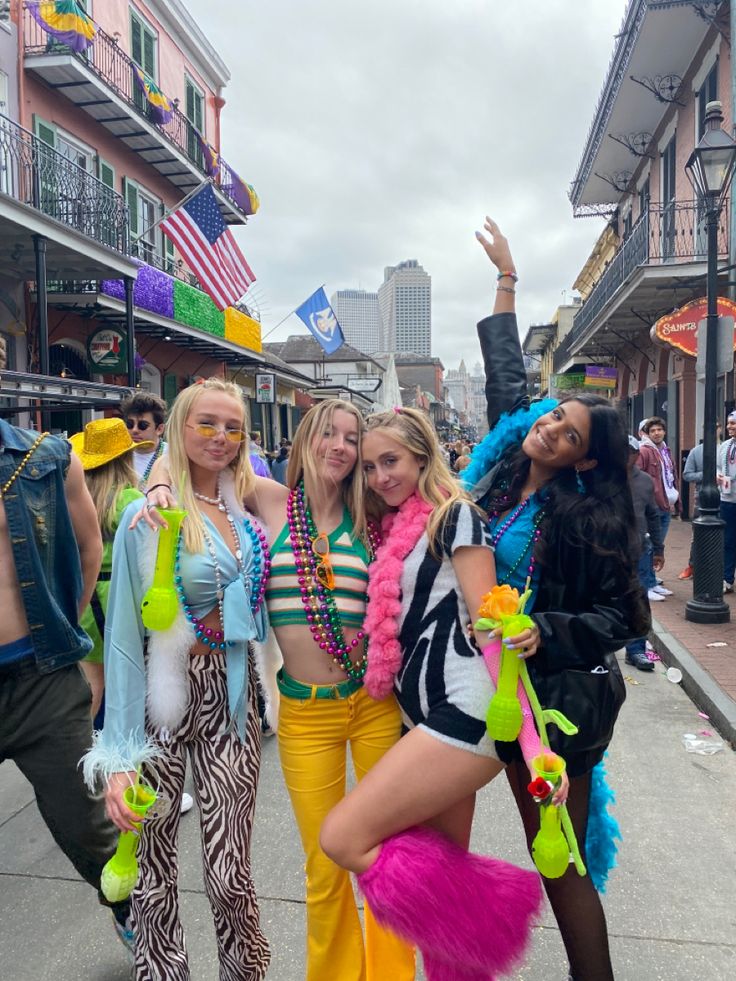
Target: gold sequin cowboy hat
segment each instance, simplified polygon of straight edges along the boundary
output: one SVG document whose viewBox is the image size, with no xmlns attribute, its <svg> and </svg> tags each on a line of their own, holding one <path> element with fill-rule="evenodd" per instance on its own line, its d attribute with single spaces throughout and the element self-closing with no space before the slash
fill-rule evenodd
<svg viewBox="0 0 736 981">
<path fill-rule="evenodd" d="M 69 440 L 75 453 L 79 458 L 85 471 L 100 467 L 121 456 L 135 450 L 142 452 L 153 450 L 156 444 L 151 441 L 134 442 L 123 420 L 119 418 L 106 418 L 94 420 L 86 425 L 84 431 L 71 436 Z"/>
</svg>

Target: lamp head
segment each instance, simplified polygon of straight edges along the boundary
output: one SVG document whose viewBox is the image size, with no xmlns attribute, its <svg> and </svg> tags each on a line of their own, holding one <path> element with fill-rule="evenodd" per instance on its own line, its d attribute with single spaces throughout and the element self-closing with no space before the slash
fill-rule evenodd
<svg viewBox="0 0 736 981">
<path fill-rule="evenodd" d="M 716 101 L 706 104 L 705 132 L 690 156 L 685 167 L 687 175 L 698 197 L 704 198 L 719 208 L 725 195 L 730 187 L 736 163 L 736 143 L 722 128 L 723 117 L 721 103 Z"/>
</svg>

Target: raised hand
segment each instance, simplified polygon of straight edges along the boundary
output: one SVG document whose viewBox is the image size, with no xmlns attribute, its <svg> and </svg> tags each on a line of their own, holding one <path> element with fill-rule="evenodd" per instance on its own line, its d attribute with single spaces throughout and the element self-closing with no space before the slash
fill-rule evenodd
<svg viewBox="0 0 736 981">
<path fill-rule="evenodd" d="M 486 234 L 476 231 L 475 236 L 486 252 L 489 258 L 499 272 L 515 272 L 515 266 L 506 237 L 502 234 L 497 224 L 490 217 L 486 216 L 484 227 Z"/>
</svg>

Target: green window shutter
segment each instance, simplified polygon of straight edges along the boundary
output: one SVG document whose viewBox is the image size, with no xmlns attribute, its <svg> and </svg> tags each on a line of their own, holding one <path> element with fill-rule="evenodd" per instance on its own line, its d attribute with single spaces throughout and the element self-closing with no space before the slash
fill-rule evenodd
<svg viewBox="0 0 736 981">
<path fill-rule="evenodd" d="M 178 393 L 178 380 L 176 374 L 165 374 L 163 380 L 163 397 L 167 404 L 167 407 L 171 407 Z"/>
<path fill-rule="evenodd" d="M 123 191 L 124 197 L 129 209 L 129 224 L 131 236 L 137 235 L 139 230 L 138 221 L 138 190 L 136 185 L 132 183 L 129 179 L 123 177 Z"/>
<path fill-rule="evenodd" d="M 189 79 L 186 79 L 186 118 L 191 122 L 196 124 L 194 118 L 194 94 L 195 96 L 194 88 Z"/>
<path fill-rule="evenodd" d="M 155 37 L 148 31 L 144 27 L 143 34 L 143 69 L 151 78 L 155 80 Z"/>
<path fill-rule="evenodd" d="M 115 189 L 115 176 L 113 167 L 101 158 L 97 156 L 98 178 L 103 184 L 112 189 Z"/>
<path fill-rule="evenodd" d="M 35 135 L 43 142 L 52 148 L 56 148 L 56 131 L 54 126 L 48 123 L 34 113 L 33 118 L 33 123 Z"/>
<path fill-rule="evenodd" d="M 142 26 L 139 20 L 131 13 L 131 56 L 133 61 L 142 68 L 143 66 L 143 53 Z"/>
</svg>

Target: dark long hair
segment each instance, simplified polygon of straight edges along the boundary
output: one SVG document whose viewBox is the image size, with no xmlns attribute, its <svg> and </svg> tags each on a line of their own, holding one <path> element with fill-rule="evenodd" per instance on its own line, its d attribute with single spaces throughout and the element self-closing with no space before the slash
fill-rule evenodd
<svg viewBox="0 0 736 981">
<path fill-rule="evenodd" d="M 564 401 L 577 401 L 588 409 L 590 416 L 590 439 L 586 459 L 597 460 L 596 467 L 577 473 L 573 467 L 564 468 L 555 473 L 540 490 L 543 501 L 544 518 L 540 526 L 541 535 L 535 553 L 541 572 L 558 567 L 563 556 L 573 554 L 575 549 L 585 549 L 608 561 L 606 565 L 612 575 L 617 595 L 631 604 L 633 620 L 645 628 L 649 620 L 642 601 L 634 564 L 639 545 L 627 471 L 628 441 L 622 417 L 605 398 L 582 394 Z M 518 503 L 531 462 L 521 448 L 515 448 L 502 458 L 492 489 L 485 502 L 490 510 L 504 511 Z"/>
</svg>

